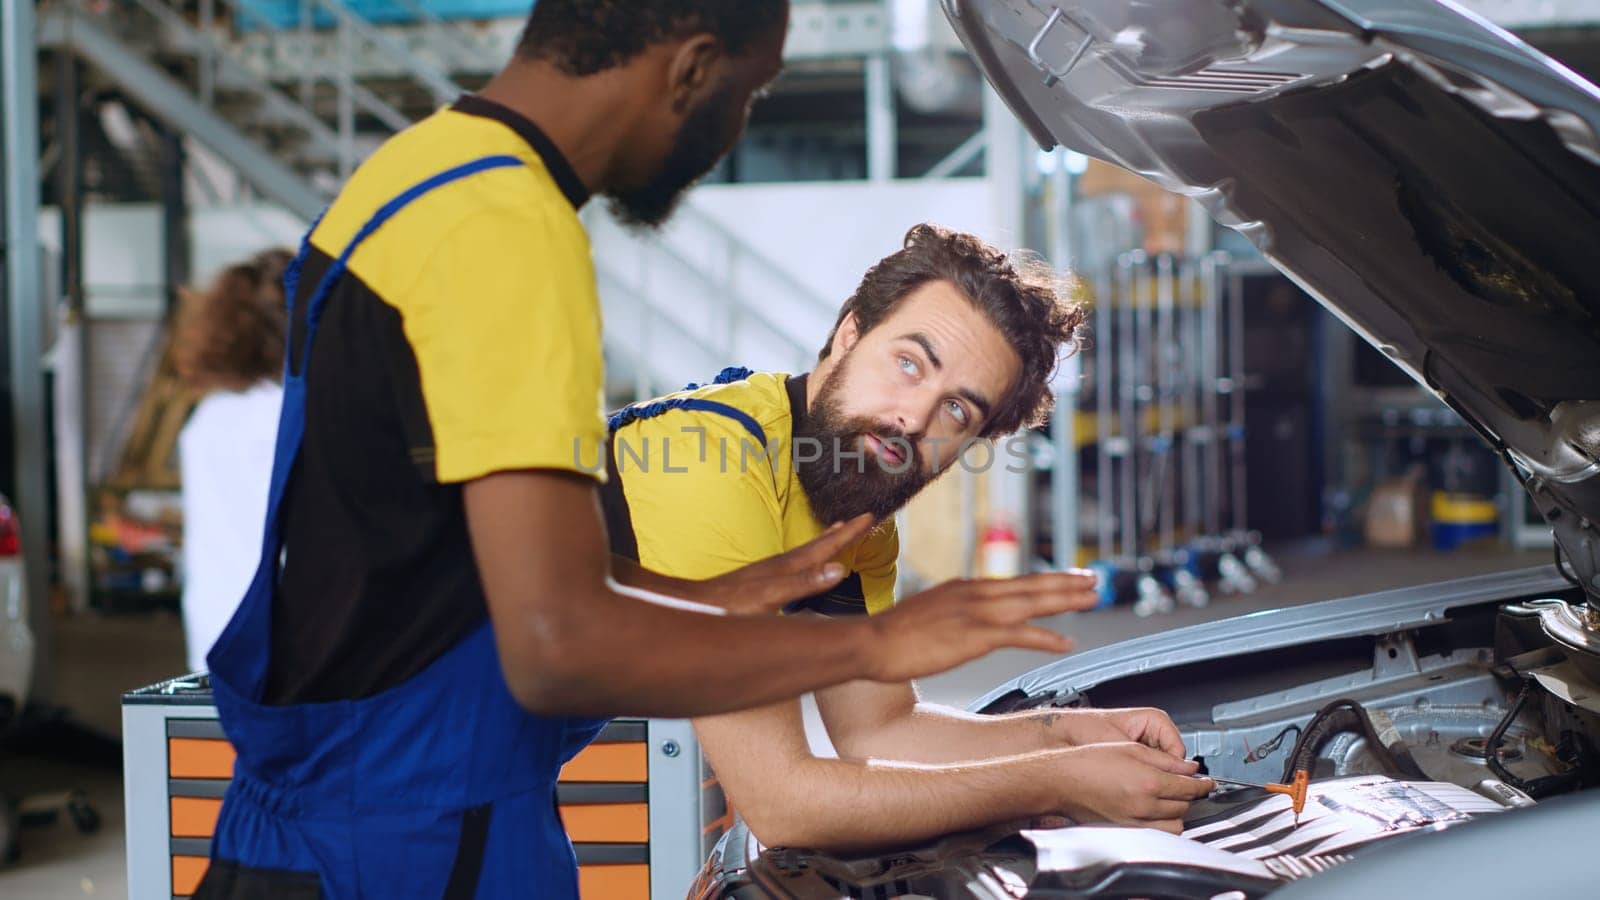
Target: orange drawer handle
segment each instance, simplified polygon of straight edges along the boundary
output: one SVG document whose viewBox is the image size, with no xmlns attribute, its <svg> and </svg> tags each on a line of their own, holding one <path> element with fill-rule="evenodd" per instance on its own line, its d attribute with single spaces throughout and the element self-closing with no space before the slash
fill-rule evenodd
<svg viewBox="0 0 1600 900">
<path fill-rule="evenodd" d="M 580 896 L 586 900 L 650 900 L 649 866 L 644 864 L 625 864 L 621 865 L 582 865 L 579 872 Z M 209 858 L 190 856 L 173 856 L 172 861 L 172 893 L 177 896 L 191 896 L 197 889 L 209 866 Z"/>
<path fill-rule="evenodd" d="M 186 896 L 194 894 L 209 866 L 209 859 L 205 857 L 187 856 L 172 856 L 172 883 L 173 895 Z"/>
<path fill-rule="evenodd" d="M 171 834 L 175 837 L 200 838 L 211 838 L 214 834 L 222 803 L 222 799 L 174 797 L 170 799 Z"/>
<path fill-rule="evenodd" d="M 648 763 L 646 745 L 641 742 L 629 743 L 592 744 L 582 751 L 563 768 L 559 780 L 569 782 L 646 782 L 648 778 Z"/>
<path fill-rule="evenodd" d="M 649 900 L 650 894 L 649 866 L 642 864 L 620 864 L 616 865 L 584 865 L 579 868 L 580 897 L 584 900 Z"/>
<path fill-rule="evenodd" d="M 649 839 L 649 818 L 647 804 L 565 804 L 559 807 L 570 841 L 586 843 L 647 843 Z"/>
<path fill-rule="evenodd" d="M 236 755 L 233 747 L 226 740 L 214 739 L 169 738 L 169 775 L 174 778 L 231 779 Z"/>
</svg>

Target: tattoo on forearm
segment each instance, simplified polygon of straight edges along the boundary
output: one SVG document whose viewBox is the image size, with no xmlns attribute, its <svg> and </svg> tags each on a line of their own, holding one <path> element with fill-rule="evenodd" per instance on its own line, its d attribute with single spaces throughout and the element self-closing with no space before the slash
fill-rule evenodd
<svg viewBox="0 0 1600 900">
<path fill-rule="evenodd" d="M 1062 717 L 1063 713 L 1044 713 L 1037 716 L 1036 720 L 1041 727 L 1047 731 L 1052 731 L 1057 721 Z"/>
</svg>

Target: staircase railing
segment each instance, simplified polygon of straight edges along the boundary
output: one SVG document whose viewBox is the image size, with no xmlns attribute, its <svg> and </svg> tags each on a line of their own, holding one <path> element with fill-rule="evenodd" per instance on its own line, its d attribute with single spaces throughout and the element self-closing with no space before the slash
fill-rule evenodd
<svg viewBox="0 0 1600 900">
<path fill-rule="evenodd" d="M 418 0 L 391 0 L 411 14 L 426 27 L 435 45 L 449 49 L 451 61 L 477 60 L 483 52 L 470 36 L 457 25 L 447 22 Z"/>
<path fill-rule="evenodd" d="M 812 309 L 830 318 L 837 312 L 837 306 L 801 280 L 788 268 L 780 264 L 740 236 L 717 218 L 690 203 L 684 203 L 679 207 L 674 220 L 674 227 L 689 225 L 709 232 L 724 244 L 731 267 L 747 263 L 782 285 Z"/>
<path fill-rule="evenodd" d="M 148 109 L 226 158 L 260 191 L 304 218 L 311 218 L 360 161 L 357 121 L 378 124 L 377 138 L 409 126 L 410 118 L 359 82 L 350 61 L 357 46 L 374 48 L 399 64 L 409 80 L 439 104 L 453 100 L 462 90 L 431 58 L 449 63 L 478 52 L 466 35 L 428 10 L 419 0 L 394 0 L 428 27 L 431 46 L 415 50 L 336 0 L 298 0 L 298 15 L 287 21 L 255 0 L 202 0 L 181 6 L 171 0 L 143 0 L 93 9 L 79 0 L 59 0 L 50 9 L 57 38 L 111 73 Z M 774 307 L 802 311 L 801 321 L 831 321 L 836 309 L 803 281 L 710 214 L 685 203 L 674 226 L 659 239 L 638 245 L 706 296 L 721 324 L 713 332 L 680 320 L 682 311 L 647 284 L 629 278 L 616 266 L 597 259 L 614 302 L 623 290 L 631 309 L 670 329 L 677 347 L 687 343 L 710 364 L 730 363 L 739 339 L 773 349 L 776 354 L 801 366 L 813 358 L 815 336 L 786 326 L 789 315 L 774 315 Z M 335 32 L 345 52 L 295 60 L 299 93 L 250 63 L 234 37 L 250 33 L 305 34 L 315 29 Z M 136 44 L 140 36 L 154 36 L 157 51 L 193 59 L 194 84 L 184 85 Z M 656 373 L 655 387 L 674 387 L 669 380 Z M 327 113 L 329 94 L 322 86 L 331 84 L 332 114 Z M 640 358 L 636 365 L 649 371 L 652 361 Z M 131 29 L 129 15 L 145 17 Z"/>
<path fill-rule="evenodd" d="M 715 272 L 683 251 L 672 241 L 670 232 L 633 243 L 637 252 L 644 255 L 643 269 L 653 271 L 657 262 L 690 279 L 713 311 L 720 328 L 696 330 L 696 323 L 683 321 L 680 306 L 655 300 L 645 277 L 631 278 L 601 253 L 595 253 L 595 265 L 614 285 L 626 287 L 632 293 L 651 298 L 652 315 L 686 335 L 698 335 L 693 339 L 714 365 L 756 363 L 807 368 L 814 359 L 820 336 L 808 333 L 801 335 L 773 314 L 762 298 L 739 292 L 731 272 Z M 737 268 L 741 260 L 761 269 L 830 321 L 836 310 L 829 309 L 818 294 L 776 263 L 737 238 L 710 215 L 684 204 L 677 215 L 698 225 L 706 225 L 727 242 L 722 246 L 729 268 Z M 749 337 L 747 326 L 753 326 L 765 339 L 764 343 L 777 346 L 778 355 L 770 361 L 734 359 L 740 339 Z M 596 221 L 599 212 L 586 212 L 584 217 L 598 244 L 621 238 L 622 230 L 612 222 Z M 673 230 L 681 224 L 675 218 Z"/>
<path fill-rule="evenodd" d="M 117 81 L 121 88 L 159 119 L 186 132 L 237 167 L 240 174 L 266 196 L 307 220 L 322 207 L 326 199 L 296 171 L 197 99 L 193 92 L 125 43 L 93 16 L 77 15 L 66 5 L 44 10 L 39 20 L 38 44 L 66 49 L 88 60 Z"/>
<path fill-rule="evenodd" d="M 373 117 L 393 133 L 410 125 L 410 119 L 358 82 L 351 61 L 360 42 L 369 45 L 397 62 L 414 83 L 426 90 L 437 105 L 449 102 L 461 93 L 460 87 L 434 64 L 412 52 L 406 45 L 376 27 L 337 0 L 300 0 L 298 20 L 293 28 L 287 28 L 247 0 L 200 0 L 203 18 L 207 8 L 222 1 L 239 20 L 261 30 L 276 32 L 310 31 L 319 10 L 333 18 L 339 52 L 330 59 L 300 59 L 300 103 L 306 108 L 315 110 L 316 86 L 320 80 L 331 84 L 335 93 L 335 117 L 339 148 L 337 176 L 342 183 L 359 163 L 356 141 L 356 111 Z"/>
<path fill-rule="evenodd" d="M 190 24 L 186 18 L 159 0 L 132 0 L 133 4 L 155 20 L 166 32 L 170 47 L 190 50 L 198 59 L 198 92 L 203 106 L 214 107 L 216 87 L 219 81 L 257 98 L 267 114 L 302 129 L 311 142 L 327 151 L 330 163 L 337 157 L 339 137 L 310 110 L 286 96 L 243 63 L 226 43 L 214 35 L 214 0 L 202 0 L 199 27 Z M 80 15 L 83 8 L 74 3 Z"/>
</svg>

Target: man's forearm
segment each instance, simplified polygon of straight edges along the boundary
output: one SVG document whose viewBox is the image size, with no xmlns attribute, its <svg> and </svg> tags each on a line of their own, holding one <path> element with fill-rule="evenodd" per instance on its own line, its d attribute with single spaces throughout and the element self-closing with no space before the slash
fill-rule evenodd
<svg viewBox="0 0 1600 900">
<path fill-rule="evenodd" d="M 1075 575 L 1035 575 L 1013 580 L 941 585 L 873 620 L 852 622 L 807 621 L 762 615 L 715 615 L 711 609 L 670 597 L 662 604 L 625 596 L 613 577 L 592 483 L 566 472 L 514 471 L 491 474 L 467 483 L 462 492 L 474 554 L 507 687 L 522 706 L 539 714 L 701 716 L 761 705 L 851 680 L 887 681 L 931 674 L 1004 645 L 1057 651 L 1061 637 L 1027 621 L 1080 607 L 1091 598 Z M 776 596 L 804 597 L 804 587 L 837 578 L 840 573 L 806 566 Z M 849 527 L 830 532 L 834 540 L 852 539 Z M 829 549 L 829 534 L 810 545 Z M 985 603 L 982 617 L 972 607 Z"/>
<path fill-rule="evenodd" d="M 684 717 L 710 715 L 791 698 L 842 681 L 867 677 L 872 641 L 869 623 L 703 614 L 660 606 L 601 588 L 570 600 L 570 609 L 554 621 L 495 624 L 508 683 L 523 706 L 542 714 Z"/>
<path fill-rule="evenodd" d="M 488 605 L 506 685 L 523 707 L 540 714 L 690 716 L 722 712 L 792 697 L 842 680 L 873 677 L 881 659 L 872 653 L 878 628 L 872 624 L 784 620 L 778 617 L 717 615 L 656 604 L 625 595 L 612 587 L 611 560 L 591 482 L 568 474 L 506 472 L 468 482 L 463 493 L 475 559 Z"/>
<path fill-rule="evenodd" d="M 952 766 L 927 766 L 898 762 L 808 758 L 746 791 L 739 785 L 725 784 L 731 801 L 756 837 L 768 846 L 791 846 L 842 852 L 863 851 L 927 840 L 945 834 L 1048 814 L 1045 791 L 1038 790 L 1037 773 L 1044 768 L 1041 754 Z"/>
<path fill-rule="evenodd" d="M 842 756 L 903 761 L 926 764 L 944 764 L 982 760 L 1068 746 L 1070 742 L 1062 726 L 1064 717 L 1072 713 L 1062 710 L 1038 710 L 995 716 L 972 714 L 944 705 L 919 702 L 904 714 L 890 719 L 875 728 L 864 728 L 844 741 L 836 741 L 836 747 Z"/>
<path fill-rule="evenodd" d="M 623 556 L 613 555 L 611 559 L 613 577 L 622 584 L 658 593 L 690 599 L 697 599 L 701 582 L 672 577 L 646 568 L 636 561 Z"/>
</svg>

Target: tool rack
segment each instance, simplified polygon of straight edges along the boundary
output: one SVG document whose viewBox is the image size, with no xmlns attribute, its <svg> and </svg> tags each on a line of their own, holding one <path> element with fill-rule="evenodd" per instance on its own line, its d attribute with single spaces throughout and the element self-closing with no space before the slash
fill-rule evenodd
<svg viewBox="0 0 1600 900">
<path fill-rule="evenodd" d="M 1242 275 L 1225 252 L 1195 258 L 1135 251 L 1121 254 L 1093 275 L 1093 343 L 1082 362 L 1088 385 L 1061 396 L 1075 403 L 1060 410 L 1077 424 L 1070 440 L 1057 433 L 1052 468 L 1092 464 L 1094 488 L 1086 498 L 1055 498 L 1053 534 L 1078 534 L 1068 517 L 1078 515 L 1077 502 L 1092 502 L 1094 526 L 1084 547 L 1056 547 L 1057 566 L 1087 564 L 1101 573 L 1102 605 L 1131 604 L 1139 616 L 1170 612 L 1179 605 L 1206 606 L 1214 594 L 1244 593 L 1281 576 L 1247 523 Z"/>
</svg>

